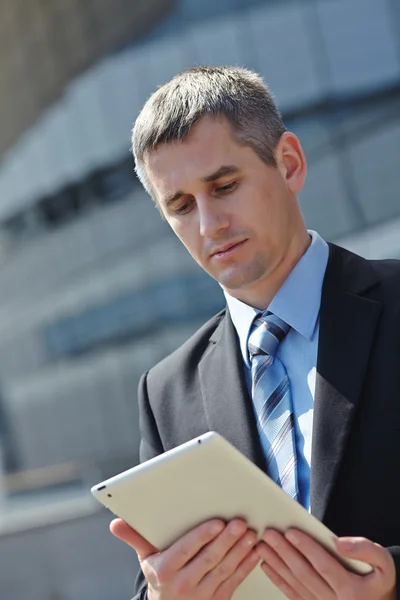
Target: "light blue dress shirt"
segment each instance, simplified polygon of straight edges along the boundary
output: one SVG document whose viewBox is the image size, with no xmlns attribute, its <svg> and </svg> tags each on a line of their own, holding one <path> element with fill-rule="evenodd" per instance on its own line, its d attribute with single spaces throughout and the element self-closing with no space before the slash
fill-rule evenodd
<svg viewBox="0 0 400 600">
<path fill-rule="evenodd" d="M 312 241 L 306 252 L 292 270 L 268 307 L 270 311 L 285 321 L 291 328 L 278 349 L 278 356 L 285 366 L 289 380 L 293 405 L 295 434 L 298 468 L 298 482 L 301 504 L 310 511 L 310 487 L 311 445 L 319 328 L 319 313 L 323 280 L 328 260 L 329 250 L 327 243 L 315 231 L 309 231 Z M 249 306 L 226 293 L 225 294 L 231 317 L 239 338 L 248 388 L 251 396 L 251 366 L 247 346 L 250 330 L 255 317 L 260 311 Z"/>
</svg>

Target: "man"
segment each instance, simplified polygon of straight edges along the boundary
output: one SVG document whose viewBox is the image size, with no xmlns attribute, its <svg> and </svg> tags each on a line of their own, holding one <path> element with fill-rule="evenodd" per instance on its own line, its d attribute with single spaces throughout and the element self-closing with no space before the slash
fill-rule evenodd
<svg viewBox="0 0 400 600">
<path fill-rule="evenodd" d="M 139 388 L 142 462 L 211 429 L 221 433 L 339 536 L 336 541 L 339 553 L 372 564 L 374 572 L 363 577 L 348 572 L 309 537 L 298 531 L 266 531 L 260 542 L 240 519 L 226 524 L 217 520 L 200 525 L 162 553 L 118 519 L 111 524 L 111 531 L 137 551 L 141 567 L 135 598 L 154 600 L 228 599 L 259 561 L 267 576 L 292 600 L 393 600 L 400 597 L 400 583 L 396 594 L 396 568 L 400 573 L 400 487 L 397 476 L 400 471 L 400 261 L 368 261 L 334 245 L 327 245 L 318 234 L 306 230 L 297 199 L 306 177 L 306 161 L 298 138 L 286 130 L 266 85 L 257 75 L 242 68 L 195 68 L 173 78 L 148 100 L 134 126 L 133 147 L 138 175 L 164 217 L 197 262 L 223 287 L 228 307 L 203 326 L 189 341 L 142 377 Z"/>
</svg>

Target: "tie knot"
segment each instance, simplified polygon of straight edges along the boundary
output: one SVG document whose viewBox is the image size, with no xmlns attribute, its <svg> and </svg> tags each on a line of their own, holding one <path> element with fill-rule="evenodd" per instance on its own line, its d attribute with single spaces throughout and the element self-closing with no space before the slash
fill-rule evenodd
<svg viewBox="0 0 400 600">
<path fill-rule="evenodd" d="M 277 316 L 269 312 L 267 312 L 257 317 L 253 323 L 253 327 L 248 340 L 248 347 L 250 358 L 251 360 L 254 356 L 262 354 L 274 357 L 280 344 L 291 327 Z"/>
</svg>

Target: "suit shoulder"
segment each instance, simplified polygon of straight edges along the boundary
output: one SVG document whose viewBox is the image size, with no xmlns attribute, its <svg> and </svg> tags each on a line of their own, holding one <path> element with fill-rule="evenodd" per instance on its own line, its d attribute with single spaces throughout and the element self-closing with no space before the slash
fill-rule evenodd
<svg viewBox="0 0 400 600">
<path fill-rule="evenodd" d="M 389 311 L 393 318 L 400 316 L 399 310 L 400 304 L 400 260 L 392 259 L 388 259 L 386 260 L 372 260 L 368 261 L 375 275 L 379 282 L 379 286 L 376 290 L 377 294 L 376 299 L 380 300 Z"/>
<path fill-rule="evenodd" d="M 394 259 L 384 259 L 382 260 L 368 260 L 371 266 L 375 273 L 381 281 L 387 280 L 392 281 L 396 285 L 400 284 L 400 260 Z"/>
<path fill-rule="evenodd" d="M 353 293 L 370 293 L 375 294 L 377 289 L 389 294 L 396 296 L 396 290 L 399 290 L 400 280 L 400 260 L 396 259 L 368 259 L 353 252 L 345 248 L 329 243 L 330 252 L 325 282 L 327 289 L 338 286 Z"/>
<path fill-rule="evenodd" d="M 148 380 L 155 382 L 176 375 L 180 372 L 187 373 L 197 367 L 199 361 L 208 347 L 210 338 L 218 327 L 224 318 L 226 313 L 226 308 L 215 315 L 199 328 L 193 335 L 174 351 L 151 368 L 148 373 Z"/>
</svg>

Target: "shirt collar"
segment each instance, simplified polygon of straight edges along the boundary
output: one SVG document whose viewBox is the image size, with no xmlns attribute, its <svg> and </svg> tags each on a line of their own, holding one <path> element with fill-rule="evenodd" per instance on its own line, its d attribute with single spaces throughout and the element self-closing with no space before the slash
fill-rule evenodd
<svg viewBox="0 0 400 600">
<path fill-rule="evenodd" d="M 314 231 L 310 230 L 311 243 L 307 250 L 292 270 L 270 303 L 268 309 L 282 319 L 306 339 L 311 340 L 313 336 L 317 322 L 320 306 L 322 286 L 329 254 L 329 248 L 326 242 Z M 248 355 L 247 342 L 251 327 L 255 317 L 260 311 L 244 303 L 225 292 L 224 292 L 232 320 L 239 337 L 242 355 L 245 363 L 250 367 L 250 363 Z"/>
</svg>

